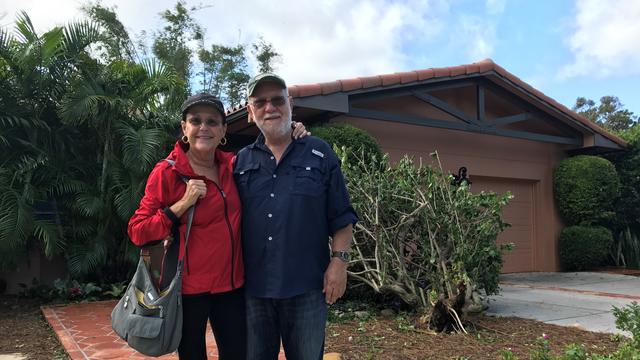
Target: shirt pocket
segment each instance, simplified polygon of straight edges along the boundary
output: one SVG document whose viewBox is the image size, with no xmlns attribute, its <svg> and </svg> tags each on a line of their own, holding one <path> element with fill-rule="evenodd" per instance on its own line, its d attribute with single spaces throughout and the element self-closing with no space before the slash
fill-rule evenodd
<svg viewBox="0 0 640 360">
<path fill-rule="evenodd" d="M 292 194 L 308 196 L 319 196 L 324 194 L 326 188 L 324 180 L 324 170 L 321 163 L 314 161 L 300 161 L 300 162 L 291 163 L 294 170 L 295 176 L 293 184 Z"/>
<path fill-rule="evenodd" d="M 257 180 L 260 167 L 260 163 L 251 163 L 249 164 L 245 164 L 241 167 L 237 167 L 233 170 L 235 182 L 241 197 L 251 197 L 257 195 L 255 187 L 256 186 L 251 184 Z"/>
</svg>

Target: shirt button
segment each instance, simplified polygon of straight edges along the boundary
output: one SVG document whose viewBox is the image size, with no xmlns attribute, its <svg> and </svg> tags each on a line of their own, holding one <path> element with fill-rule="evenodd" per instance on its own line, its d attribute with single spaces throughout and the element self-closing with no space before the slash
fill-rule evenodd
<svg viewBox="0 0 640 360">
<path fill-rule="evenodd" d="M 275 174 L 273 174 L 272 177 L 275 178 L 278 176 Z"/>
<path fill-rule="evenodd" d="M 269 212 L 268 217 L 271 218 L 272 216 L 271 212 L 270 214 Z"/>
<path fill-rule="evenodd" d="M 272 239 L 271 235 L 270 237 L 269 235 L 268 240 L 271 241 Z"/>
<path fill-rule="evenodd" d="M 270 196 L 271 197 L 273 198 L 275 195 L 274 193 L 271 193 Z"/>
</svg>

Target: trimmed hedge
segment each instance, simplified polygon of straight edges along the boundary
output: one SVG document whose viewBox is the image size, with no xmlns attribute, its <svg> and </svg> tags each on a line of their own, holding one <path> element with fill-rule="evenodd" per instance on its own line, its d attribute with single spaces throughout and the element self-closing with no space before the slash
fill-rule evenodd
<svg viewBox="0 0 640 360">
<path fill-rule="evenodd" d="M 600 226 L 571 226 L 562 230 L 559 240 L 559 251 L 560 259 L 563 269 L 567 271 L 577 271 L 592 268 L 602 264 L 606 259 L 613 241 L 612 233 L 607 228 Z"/>
<path fill-rule="evenodd" d="M 335 145 L 339 148 L 344 146 L 352 149 L 352 153 L 359 154 L 363 153 L 366 164 L 374 155 L 376 159 L 381 159 L 383 154 L 375 138 L 365 131 L 361 129 L 348 124 L 340 123 L 333 123 L 331 124 L 324 124 L 310 129 L 312 135 L 321 138 L 331 145 Z M 358 162 L 354 159 L 351 159 L 353 164 Z"/>
<path fill-rule="evenodd" d="M 620 183 L 614 166 L 610 161 L 596 156 L 581 155 L 563 160 L 556 169 L 554 173 L 554 193 L 559 210 L 562 216 L 569 225 L 587 225 L 602 222 L 613 218 L 613 205 L 619 194 Z"/>
</svg>

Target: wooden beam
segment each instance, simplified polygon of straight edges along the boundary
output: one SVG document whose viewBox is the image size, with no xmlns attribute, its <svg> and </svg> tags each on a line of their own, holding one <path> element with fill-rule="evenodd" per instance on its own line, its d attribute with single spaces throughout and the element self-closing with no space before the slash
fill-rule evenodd
<svg viewBox="0 0 640 360">
<path fill-rule="evenodd" d="M 294 107 L 299 107 L 315 109 L 336 112 L 346 113 L 349 109 L 349 99 L 347 93 L 333 93 L 335 94 L 323 95 L 319 95 L 308 97 L 304 97 L 294 98 L 293 101 Z"/>
<path fill-rule="evenodd" d="M 495 125 L 503 125 L 524 121 L 533 118 L 531 114 L 529 113 L 524 113 L 520 114 L 492 119 L 492 123 Z"/>
<path fill-rule="evenodd" d="M 458 130 L 484 134 L 500 136 L 552 143 L 578 145 L 582 146 L 582 140 L 578 138 L 563 137 L 520 131 L 491 128 L 483 128 L 476 125 L 458 122 L 427 118 L 403 115 L 390 113 L 383 111 L 351 107 L 349 111 L 346 115 L 350 116 L 402 123 L 448 129 L 453 130 Z"/>
<path fill-rule="evenodd" d="M 446 102 L 426 93 L 415 91 L 412 95 L 417 98 L 428 103 L 441 110 L 449 114 L 466 123 L 471 124 L 478 125 L 477 122 L 462 111 L 452 106 Z"/>
<path fill-rule="evenodd" d="M 486 123 L 486 110 L 485 93 L 484 86 L 480 85 L 476 85 L 477 95 L 477 121 L 482 124 Z"/>
<path fill-rule="evenodd" d="M 464 123 L 458 122 L 434 119 L 419 117 L 396 114 L 375 110 L 351 107 L 350 111 L 346 115 L 350 116 L 374 119 L 415 125 L 427 126 L 457 130 L 468 130 L 471 126 Z"/>
<path fill-rule="evenodd" d="M 368 89 L 350 93 L 350 104 L 357 104 L 366 103 L 381 99 L 386 99 L 413 95 L 413 91 L 433 91 L 475 86 L 477 82 L 470 79 L 456 80 L 437 79 L 432 83 L 421 83 L 417 85 L 404 85 L 398 88 L 376 90 Z"/>
</svg>

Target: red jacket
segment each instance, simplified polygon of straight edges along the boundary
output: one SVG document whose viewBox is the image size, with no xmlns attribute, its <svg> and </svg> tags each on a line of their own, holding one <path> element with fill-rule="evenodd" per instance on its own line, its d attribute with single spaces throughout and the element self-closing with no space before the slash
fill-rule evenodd
<svg viewBox="0 0 640 360">
<path fill-rule="evenodd" d="M 163 160 L 158 163 L 148 177 L 144 196 L 138 208 L 130 220 L 128 226 L 128 233 L 134 244 L 140 246 L 152 241 L 163 239 L 170 234 L 172 221 L 163 210 L 180 200 L 185 192 L 186 186 L 180 175 L 190 178 L 203 179 L 207 185 L 206 197 L 197 201 L 189 239 L 187 257 L 185 263 L 182 292 L 186 294 L 217 293 L 229 291 L 241 287 L 244 283 L 244 269 L 240 236 L 241 206 L 237 189 L 234 181 L 232 167 L 233 154 L 216 149 L 215 158 L 219 166 L 219 177 L 220 187 L 212 181 L 202 176 L 196 175 L 190 165 L 182 144 L 179 140 L 167 158 L 175 161 L 174 166 Z M 183 251 L 187 212 L 180 217 L 180 259 L 184 256 Z"/>
</svg>

